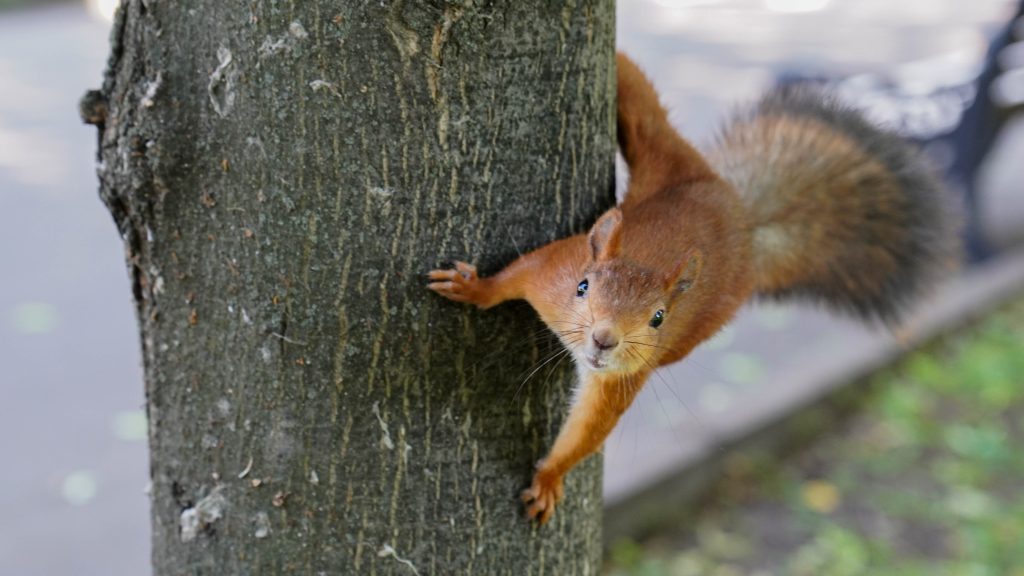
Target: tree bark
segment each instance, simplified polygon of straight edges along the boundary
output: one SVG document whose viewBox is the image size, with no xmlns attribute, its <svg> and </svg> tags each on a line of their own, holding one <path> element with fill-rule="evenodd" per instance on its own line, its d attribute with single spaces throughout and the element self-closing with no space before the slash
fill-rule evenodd
<svg viewBox="0 0 1024 576">
<path fill-rule="evenodd" d="M 550 525 L 538 529 L 525 521 L 517 499 L 563 418 L 573 378 L 567 361 L 525 377 L 558 349 L 527 305 L 507 305 L 483 314 L 445 301 L 426 291 L 424 273 L 453 257 L 476 262 L 490 273 L 522 251 L 583 229 L 613 201 L 614 105 L 613 0 L 546 2 L 261 1 L 173 2 L 127 0 L 116 21 L 106 82 L 85 102 L 90 120 L 100 125 L 100 189 L 125 241 L 141 331 L 150 429 L 154 573 L 164 574 L 597 574 L 600 567 L 600 460 L 592 458 L 568 477 L 566 500 Z"/>
</svg>

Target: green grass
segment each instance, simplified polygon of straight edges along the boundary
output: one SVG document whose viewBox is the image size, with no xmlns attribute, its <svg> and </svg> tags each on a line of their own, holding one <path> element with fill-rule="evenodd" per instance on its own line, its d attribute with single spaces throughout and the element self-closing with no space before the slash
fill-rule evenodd
<svg viewBox="0 0 1024 576">
<path fill-rule="evenodd" d="M 678 527 L 639 542 L 625 541 L 612 544 L 604 573 L 611 576 L 945 576 L 1024 576 L 1024 297 L 1000 309 L 972 327 L 933 343 L 843 394 L 845 418 L 836 418 L 836 408 L 811 409 L 789 425 L 813 437 L 804 446 L 774 462 L 773 455 L 742 450 L 729 457 L 722 480 L 697 513 L 680 519 Z"/>
</svg>

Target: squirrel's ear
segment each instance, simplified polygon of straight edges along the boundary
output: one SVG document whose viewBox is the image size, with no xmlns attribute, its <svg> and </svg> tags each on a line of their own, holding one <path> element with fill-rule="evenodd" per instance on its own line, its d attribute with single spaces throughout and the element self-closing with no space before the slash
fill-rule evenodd
<svg viewBox="0 0 1024 576">
<path fill-rule="evenodd" d="M 675 292 L 680 293 L 684 292 L 690 289 L 697 280 L 701 272 L 703 260 L 701 250 L 694 248 L 687 253 L 686 257 L 680 260 L 673 271 L 667 278 L 667 282 L 666 289 L 674 289 Z"/>
<path fill-rule="evenodd" d="M 589 235 L 589 241 L 592 252 L 592 256 L 595 261 L 609 260 L 617 256 L 619 250 L 620 232 L 622 217 L 621 210 L 617 207 L 609 210 L 599 218 L 592 228 Z"/>
</svg>

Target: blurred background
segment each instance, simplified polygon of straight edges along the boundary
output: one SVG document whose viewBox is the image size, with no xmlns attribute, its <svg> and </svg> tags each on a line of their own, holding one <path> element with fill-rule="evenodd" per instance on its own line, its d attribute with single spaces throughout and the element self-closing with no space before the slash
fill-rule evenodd
<svg viewBox="0 0 1024 576">
<path fill-rule="evenodd" d="M 708 141 L 728 111 L 777 82 L 825 82 L 871 117 L 920 142 L 945 172 L 951 190 L 970 217 L 965 236 L 971 262 L 898 334 L 868 329 L 811 309 L 765 304 L 747 306 L 735 323 L 686 361 L 655 378 L 606 445 L 608 574 L 753 575 L 933 574 L 1024 575 L 1024 344 L 1024 259 L 1018 242 L 1024 237 L 1024 114 L 1024 29 L 1017 0 L 618 0 L 618 44 L 648 71 L 682 133 L 699 143 Z M 94 166 L 96 132 L 78 119 L 77 102 L 86 89 L 98 87 L 108 50 L 107 37 L 116 0 L 64 1 L 0 0 L 0 305 L 0 449 L 4 472 L 0 487 L 0 575 L 149 574 L 146 429 L 137 336 L 121 242 L 98 196 Z M 925 346 L 894 366 L 891 361 L 925 341 Z"/>
</svg>

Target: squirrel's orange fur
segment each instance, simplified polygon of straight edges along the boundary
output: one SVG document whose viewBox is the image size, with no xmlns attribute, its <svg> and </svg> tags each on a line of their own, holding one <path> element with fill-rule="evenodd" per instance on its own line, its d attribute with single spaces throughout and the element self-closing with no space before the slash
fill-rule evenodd
<svg viewBox="0 0 1024 576">
<path fill-rule="evenodd" d="M 479 277 L 473 266 L 459 261 L 454 270 L 432 270 L 430 288 L 450 299 L 487 308 L 513 299 L 526 299 L 573 354 L 581 381 L 566 423 L 522 496 L 529 516 L 546 523 L 562 495 L 562 476 L 581 460 L 598 449 L 655 368 L 679 360 L 719 330 L 754 293 L 809 295 L 868 318 L 892 319 L 900 306 L 913 296 L 948 252 L 948 226 L 934 181 L 913 154 L 891 136 L 868 126 L 855 114 L 820 96 L 773 94 L 751 116 L 736 120 L 707 160 L 672 128 L 653 88 L 636 65 L 621 53 L 618 57 L 618 125 L 620 146 L 632 174 L 623 204 L 606 212 L 588 233 L 561 239 L 520 257 L 492 277 Z"/>
</svg>

